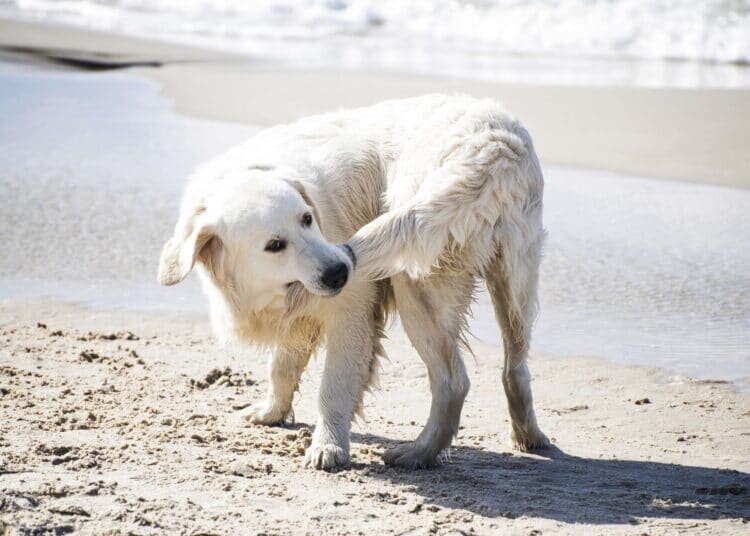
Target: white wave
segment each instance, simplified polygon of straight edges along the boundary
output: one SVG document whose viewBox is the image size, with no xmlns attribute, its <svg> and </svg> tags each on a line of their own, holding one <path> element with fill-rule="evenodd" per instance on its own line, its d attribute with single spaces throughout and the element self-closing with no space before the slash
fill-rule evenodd
<svg viewBox="0 0 750 536">
<path fill-rule="evenodd" d="M 0 0 L 0 14 L 74 24 L 91 28 L 189 43 L 302 65 L 344 67 L 380 67 L 490 78 L 520 55 L 528 63 L 530 57 L 539 63 L 535 70 L 544 72 L 550 60 L 570 62 L 571 77 L 582 77 L 591 66 L 575 64 L 583 58 L 674 60 L 703 63 L 744 65 L 750 63 L 750 0 L 410 0 Z"/>
</svg>

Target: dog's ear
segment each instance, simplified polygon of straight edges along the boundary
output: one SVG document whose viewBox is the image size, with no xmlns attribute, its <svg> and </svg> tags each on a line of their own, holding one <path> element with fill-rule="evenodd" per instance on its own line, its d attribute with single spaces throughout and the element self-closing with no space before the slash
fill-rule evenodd
<svg viewBox="0 0 750 536">
<path fill-rule="evenodd" d="M 318 226 L 322 228 L 322 223 L 319 217 L 318 211 L 316 205 L 312 199 L 308 194 L 303 184 L 299 181 L 291 179 L 287 179 L 287 182 L 299 192 L 301 196 L 307 204 L 311 207 L 315 221 Z"/>
<path fill-rule="evenodd" d="M 162 251 L 158 273 L 158 280 L 160 284 L 168 286 L 181 282 L 191 271 L 197 260 L 201 261 L 212 276 L 216 278 L 220 272 L 220 266 L 223 256 L 223 248 L 220 240 L 210 225 L 196 221 L 202 211 L 198 210 L 183 224 L 178 224 L 174 236 L 167 241 Z"/>
</svg>

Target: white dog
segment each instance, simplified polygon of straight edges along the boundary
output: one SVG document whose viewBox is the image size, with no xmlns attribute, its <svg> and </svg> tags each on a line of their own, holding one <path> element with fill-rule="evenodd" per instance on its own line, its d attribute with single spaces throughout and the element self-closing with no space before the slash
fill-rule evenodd
<svg viewBox="0 0 750 536">
<path fill-rule="evenodd" d="M 386 318 L 396 309 L 405 330 L 428 369 L 432 398 L 429 420 L 416 440 L 385 452 L 386 463 L 413 468 L 431 466 L 456 434 L 469 383 L 461 355 L 468 311 L 478 277 L 486 281 L 504 337 L 505 365 L 502 381 L 510 408 L 512 442 L 521 451 L 549 445 L 536 422 L 526 361 L 532 324 L 536 313 L 536 288 L 544 232 L 542 222 L 543 176 L 528 132 L 495 102 L 462 96 L 431 95 L 303 119 L 293 124 L 268 129 L 199 169 L 190 180 L 173 237 L 164 245 L 158 279 L 165 286 L 180 282 L 197 263 L 210 303 L 213 327 L 219 336 L 271 347 L 268 401 L 253 410 L 253 423 L 280 424 L 290 415 L 299 378 L 310 357 L 324 341 L 327 351 L 318 404 L 318 420 L 305 463 L 324 469 L 349 463 L 350 421 L 361 408 L 363 394 L 375 381 Z"/>
</svg>

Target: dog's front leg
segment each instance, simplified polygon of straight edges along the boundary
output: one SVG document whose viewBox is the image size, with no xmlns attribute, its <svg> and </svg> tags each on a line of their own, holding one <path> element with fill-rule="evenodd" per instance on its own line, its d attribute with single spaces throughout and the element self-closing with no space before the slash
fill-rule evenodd
<svg viewBox="0 0 750 536">
<path fill-rule="evenodd" d="M 269 387 L 267 398 L 263 403 L 253 406 L 244 417 L 254 424 L 273 425 L 283 424 L 287 419 L 293 420 L 293 412 L 292 405 L 294 394 L 298 388 L 300 377 L 308 362 L 310 356 L 314 349 L 314 343 L 308 345 L 297 345 L 281 346 L 270 356 L 268 373 Z"/>
<path fill-rule="evenodd" d="M 374 364 L 372 316 L 359 311 L 349 311 L 344 314 L 336 315 L 329 327 L 327 335 L 328 345 L 318 403 L 318 418 L 311 445 L 307 450 L 305 464 L 318 469 L 330 469 L 335 467 L 348 465 L 350 456 L 350 425 L 355 411 L 361 402 L 364 391 L 370 381 L 372 368 Z"/>
</svg>

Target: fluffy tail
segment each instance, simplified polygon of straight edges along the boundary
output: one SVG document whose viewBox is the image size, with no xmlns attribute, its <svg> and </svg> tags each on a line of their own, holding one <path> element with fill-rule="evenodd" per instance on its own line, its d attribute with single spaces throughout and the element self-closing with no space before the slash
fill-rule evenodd
<svg viewBox="0 0 750 536">
<path fill-rule="evenodd" d="M 529 250 L 542 242 L 544 233 L 541 220 L 543 181 L 541 170 L 528 133 L 518 124 L 514 129 L 486 129 L 476 133 L 446 154 L 441 164 L 423 183 L 418 193 L 403 205 L 394 207 L 359 230 L 348 243 L 356 258 L 357 269 L 373 278 L 384 278 L 404 270 L 414 277 L 427 275 L 447 250 L 458 250 L 467 257 L 460 260 L 479 273 L 483 272 L 497 256 L 499 249 L 509 272 L 528 262 Z M 522 300 L 522 291 L 518 289 L 517 299 Z"/>
</svg>

